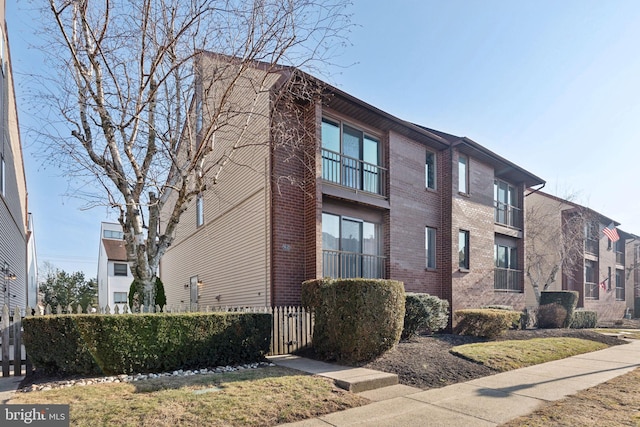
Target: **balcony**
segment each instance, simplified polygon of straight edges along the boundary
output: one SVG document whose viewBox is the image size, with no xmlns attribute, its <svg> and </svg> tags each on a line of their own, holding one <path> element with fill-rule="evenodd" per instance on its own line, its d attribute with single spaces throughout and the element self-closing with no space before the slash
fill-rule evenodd
<svg viewBox="0 0 640 427">
<path fill-rule="evenodd" d="M 359 253 L 331 250 L 323 250 L 323 277 L 340 278 L 384 278 L 385 257 L 381 256 Z"/>
<path fill-rule="evenodd" d="M 326 149 L 322 149 L 322 176 L 323 180 L 341 185 L 345 187 L 380 195 L 385 196 L 386 169 L 374 164 L 370 163 Z"/>
<path fill-rule="evenodd" d="M 523 292 L 522 270 L 517 270 L 505 268 L 495 268 L 494 273 L 494 291 L 514 292 L 519 293 Z"/>
<path fill-rule="evenodd" d="M 497 201 L 494 200 L 495 214 L 495 222 L 501 224 L 518 229 L 522 229 L 522 210 L 512 205 Z"/>
</svg>

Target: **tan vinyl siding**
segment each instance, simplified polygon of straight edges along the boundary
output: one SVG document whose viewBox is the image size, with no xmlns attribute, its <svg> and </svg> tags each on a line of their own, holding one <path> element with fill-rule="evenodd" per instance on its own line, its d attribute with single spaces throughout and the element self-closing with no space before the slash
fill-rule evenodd
<svg viewBox="0 0 640 427">
<path fill-rule="evenodd" d="M 203 195 L 203 226 L 196 223 L 196 197 L 191 201 L 177 228 L 176 239 L 162 259 L 160 275 L 165 285 L 168 304 L 190 303 L 189 279 L 196 276 L 201 283 L 199 301 L 200 305 L 270 305 L 269 243 L 270 239 L 269 176 L 270 135 L 269 120 L 270 94 L 260 82 L 265 78 L 272 85 L 277 76 L 269 76 L 261 71 L 251 69 L 244 72 L 235 89 L 220 108 L 221 89 L 208 86 L 204 92 L 208 97 L 204 99 L 205 130 L 207 126 L 207 112 L 217 108 L 229 113 L 224 125 L 217 129 L 213 136 L 202 143 L 213 144 L 213 150 L 205 162 L 207 188 Z M 206 72 L 211 70 L 204 64 L 206 87 Z M 183 144 L 182 151 L 189 147 Z M 230 68 L 221 72 L 230 72 Z"/>
<path fill-rule="evenodd" d="M 169 304 L 189 303 L 189 291 L 188 286 L 190 277 L 195 276 L 203 283 L 199 300 L 200 305 L 269 305 L 270 297 L 269 292 L 268 257 L 267 220 L 265 207 L 264 192 L 260 189 L 244 201 L 206 225 L 203 230 L 171 248 L 163 259 L 161 275 L 164 281 Z M 220 294 L 220 301 L 215 299 Z"/>
</svg>

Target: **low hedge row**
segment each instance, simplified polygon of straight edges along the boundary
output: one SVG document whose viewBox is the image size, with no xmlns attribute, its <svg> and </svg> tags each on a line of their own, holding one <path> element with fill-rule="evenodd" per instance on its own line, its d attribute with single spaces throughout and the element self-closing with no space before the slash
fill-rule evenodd
<svg viewBox="0 0 640 427">
<path fill-rule="evenodd" d="M 571 323 L 570 328 L 580 329 L 589 328 L 595 328 L 597 324 L 597 312 L 593 311 L 583 310 L 576 310 L 573 314 Z"/>
<path fill-rule="evenodd" d="M 461 335 L 468 335 L 489 338 L 494 338 L 504 333 L 515 325 L 519 325 L 521 316 L 521 312 L 501 309 L 462 309 L 454 312 L 454 333 Z"/>
<path fill-rule="evenodd" d="M 269 351 L 271 332 L 271 314 L 263 313 L 182 313 L 178 314 L 68 315 L 55 315 L 28 317 L 23 320 L 25 348 L 35 367 L 50 373 L 71 374 L 104 374 L 108 375 L 168 371 L 172 370 L 246 363 L 261 360 Z"/>
</svg>

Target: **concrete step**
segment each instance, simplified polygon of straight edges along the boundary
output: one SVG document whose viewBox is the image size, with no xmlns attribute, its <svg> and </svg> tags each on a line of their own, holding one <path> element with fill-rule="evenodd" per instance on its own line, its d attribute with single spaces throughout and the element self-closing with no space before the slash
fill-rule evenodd
<svg viewBox="0 0 640 427">
<path fill-rule="evenodd" d="M 398 384 L 398 378 L 396 374 L 382 372 L 366 368 L 348 367 L 336 365 L 324 362 L 292 355 L 282 355 L 280 356 L 271 356 L 267 358 L 274 364 L 321 376 L 332 379 L 337 386 L 346 390 L 356 393 L 367 391 Z"/>
</svg>

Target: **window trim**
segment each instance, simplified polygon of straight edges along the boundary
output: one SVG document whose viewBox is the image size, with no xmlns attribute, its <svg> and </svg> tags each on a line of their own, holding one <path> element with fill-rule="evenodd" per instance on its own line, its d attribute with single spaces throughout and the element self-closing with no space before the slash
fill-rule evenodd
<svg viewBox="0 0 640 427">
<path fill-rule="evenodd" d="M 425 157 L 425 186 L 427 189 L 436 190 L 437 188 L 437 156 L 435 152 L 428 150 L 427 149 Z M 431 185 L 429 185 L 429 169 L 431 169 L 432 175 Z M 431 165 L 429 162 L 429 158 L 431 155 Z"/>
<path fill-rule="evenodd" d="M 203 193 L 201 193 L 196 196 L 196 227 L 200 227 L 204 225 L 204 198 L 202 194 Z"/>
<path fill-rule="evenodd" d="M 458 238 L 458 254 L 460 258 L 460 251 L 461 253 L 460 243 L 461 237 L 464 236 L 464 245 L 465 243 L 464 250 L 463 254 L 465 259 L 459 259 L 458 266 L 460 271 L 470 271 L 470 232 L 467 230 L 459 229 Z"/>
<path fill-rule="evenodd" d="M 425 265 L 426 269 L 431 270 L 437 269 L 437 261 L 436 257 L 437 243 L 437 232 L 435 228 L 426 226 L 425 229 Z M 430 247 L 430 242 L 432 243 Z"/>
<path fill-rule="evenodd" d="M 123 277 L 127 277 L 128 275 L 128 264 L 126 263 L 120 263 L 114 262 L 113 267 L 113 274 L 114 276 Z M 125 266 L 125 274 L 122 274 L 122 271 L 118 272 L 116 268 L 117 266 L 121 268 L 120 266 Z"/>
<path fill-rule="evenodd" d="M 469 183 L 469 157 L 464 154 L 458 154 L 458 194 L 468 195 L 470 194 Z M 464 163 L 464 176 L 461 180 L 461 163 Z M 461 186 L 464 182 L 464 187 L 462 190 Z"/>
</svg>

